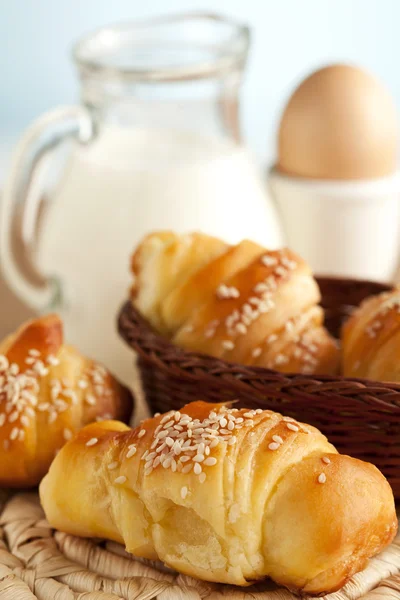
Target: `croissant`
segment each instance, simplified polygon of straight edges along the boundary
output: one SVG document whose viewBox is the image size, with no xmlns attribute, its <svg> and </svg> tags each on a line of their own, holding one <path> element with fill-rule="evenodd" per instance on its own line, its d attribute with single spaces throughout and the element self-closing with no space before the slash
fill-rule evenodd
<svg viewBox="0 0 400 600">
<path fill-rule="evenodd" d="M 119 384 L 101 365 L 84 357 L 74 348 L 63 343 L 63 325 L 58 315 L 49 315 L 25 323 L 13 334 L 0 343 L 0 486 L 15 487 L 29 487 L 37 484 L 47 471 L 56 452 L 83 426 L 100 418 L 117 418 L 123 420 L 129 419 L 132 406 L 131 393 Z"/>
<path fill-rule="evenodd" d="M 58 453 L 40 487 L 40 497 L 48 521 L 54 527 L 74 535 L 107 538 L 124 544 L 130 553 L 150 559 L 160 559 L 173 569 L 200 579 L 243 586 L 267 576 L 292 590 L 316 595 L 337 590 L 374 555 L 393 539 L 397 529 L 394 501 L 389 484 L 373 465 L 339 454 L 317 429 L 270 411 L 231 408 L 194 401 L 179 412 L 172 411 L 145 421 L 134 431 L 114 420 L 88 425 Z"/>
<path fill-rule="evenodd" d="M 161 232 L 146 236 L 132 257 L 132 269 L 135 279 L 131 294 L 134 304 L 156 329 L 181 347 L 240 363 L 277 369 L 283 372 L 320 373 L 334 374 L 338 369 L 339 355 L 337 344 L 323 326 L 324 313 L 319 305 L 320 291 L 308 265 L 288 249 L 269 251 L 257 244 L 246 240 L 234 246 L 230 246 L 219 240 L 199 233 L 179 236 L 170 232 Z"/>
<path fill-rule="evenodd" d="M 369 297 L 353 313 L 342 328 L 342 369 L 345 376 L 371 379 L 379 381 L 390 381 L 395 382 L 400 381 L 400 367 L 398 355 L 400 346 L 400 288 L 398 287 L 393 290 Z"/>
</svg>

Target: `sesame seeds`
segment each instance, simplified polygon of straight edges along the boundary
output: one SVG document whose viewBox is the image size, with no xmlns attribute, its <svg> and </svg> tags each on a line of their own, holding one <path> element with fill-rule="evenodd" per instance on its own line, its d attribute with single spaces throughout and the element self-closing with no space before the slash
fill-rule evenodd
<svg viewBox="0 0 400 600">
<path fill-rule="evenodd" d="M 47 358 L 47 363 L 52 366 L 58 366 L 60 363 L 59 359 L 53 355 L 49 355 Z"/>
<path fill-rule="evenodd" d="M 265 254 L 260 259 L 263 265 L 267 267 L 276 266 L 278 265 L 278 261 L 276 257 L 266 254 Z"/>
<path fill-rule="evenodd" d="M 96 445 L 98 442 L 98 438 L 92 437 L 94 438 L 92 438 L 86 442 L 86 446 L 89 447 Z"/>
<path fill-rule="evenodd" d="M 66 441 L 70 440 L 72 438 L 73 434 L 71 430 L 67 428 L 64 428 L 63 432 L 63 436 Z"/>
<path fill-rule="evenodd" d="M 140 431 L 138 435 L 138 438 L 142 438 L 146 433 L 146 431 L 147 430 L 144 429 L 140 430 Z"/>
<path fill-rule="evenodd" d="M 88 405 L 93 406 L 97 405 L 96 404 L 96 399 L 94 396 L 94 395 L 88 393 L 85 397 L 85 401 Z"/>
<path fill-rule="evenodd" d="M 320 460 L 326 464 L 330 464 L 331 462 L 332 461 L 328 458 L 330 457 L 325 456 Z"/>
<path fill-rule="evenodd" d="M 283 439 L 278 435 L 273 435 L 272 437 L 273 441 L 279 444 L 282 444 L 283 443 Z"/>
<path fill-rule="evenodd" d="M 286 425 L 287 429 L 291 430 L 292 431 L 297 432 L 299 431 L 299 427 L 293 423 L 289 422 Z"/>
<path fill-rule="evenodd" d="M 325 483 L 327 479 L 325 474 L 324 473 L 320 473 L 317 480 L 318 480 L 318 483 L 323 484 Z"/>
<path fill-rule="evenodd" d="M 126 459 L 127 457 L 128 459 L 135 455 L 137 451 L 137 447 L 133 444 L 132 444 L 128 446 L 128 451 L 126 455 Z"/>
<path fill-rule="evenodd" d="M 278 365 L 283 365 L 289 362 L 289 358 L 281 353 L 280 353 L 276 355 L 275 360 L 275 364 Z"/>
<path fill-rule="evenodd" d="M 118 461 L 114 461 L 112 462 L 107 465 L 107 469 L 110 470 L 115 470 L 118 466 L 119 465 Z"/>
<path fill-rule="evenodd" d="M 185 500 L 186 497 L 188 493 L 188 488 L 185 486 L 184 485 L 181 489 L 180 494 L 182 499 Z"/>
<path fill-rule="evenodd" d="M 226 350 L 233 350 L 235 346 L 233 341 L 229 340 L 226 340 L 222 341 L 222 347 Z"/>
<path fill-rule="evenodd" d="M 15 427 L 11 430 L 11 432 L 9 438 L 12 441 L 16 440 L 19 434 L 19 428 Z"/>
<path fill-rule="evenodd" d="M 261 355 L 262 351 L 263 350 L 259 347 L 257 347 L 252 350 L 252 357 L 257 358 Z"/>
<path fill-rule="evenodd" d="M 9 362 L 6 356 L 4 355 L 0 355 L 0 373 L 4 373 L 9 367 Z"/>
<path fill-rule="evenodd" d="M 80 400 L 74 383 L 63 378 L 59 379 L 54 377 L 48 381 L 49 393 L 45 401 L 38 403 L 38 395 L 41 383 L 41 378 L 48 376 L 52 367 L 57 367 L 60 363 L 59 358 L 52 354 L 46 355 L 34 347 L 27 351 L 24 361 L 26 367 L 20 371 L 19 367 L 15 362 L 10 364 L 6 356 L 0 354 L 0 410 L 3 409 L 0 415 L 0 426 L 7 422 L 16 424 L 9 437 L 9 441 L 23 440 L 25 433 L 20 427 L 28 427 L 31 419 L 39 418 L 47 420 L 47 423 L 52 424 L 57 420 L 59 415 L 68 410 L 71 404 L 77 404 Z M 87 389 L 92 378 L 95 393 L 84 399 L 90 404 L 97 405 L 97 396 L 110 394 L 112 390 L 104 390 L 103 386 L 107 372 L 101 365 L 93 364 L 84 374 L 77 384 L 78 389 Z M 74 434 L 68 429 L 64 429 L 63 434 L 64 439 L 68 440 Z"/>
<path fill-rule="evenodd" d="M 35 357 L 39 357 L 41 354 L 41 352 L 36 349 L 29 349 L 28 351 L 28 355 Z"/>
<path fill-rule="evenodd" d="M 231 287 L 224 285 L 226 284 L 222 284 L 216 289 L 216 294 L 219 299 L 224 299 L 239 298 L 240 294 L 239 290 L 236 288 L 232 286 Z"/>
<path fill-rule="evenodd" d="M 276 334 L 272 334 L 267 337 L 266 342 L 267 344 L 271 344 L 277 340 L 278 339 L 278 335 Z"/>
<path fill-rule="evenodd" d="M 276 442 L 271 442 L 268 446 L 269 449 L 273 451 L 277 450 L 280 446 L 280 444 Z"/>
<path fill-rule="evenodd" d="M 145 462 L 144 476 L 149 475 L 157 466 L 186 474 L 192 472 L 202 484 L 207 478 L 206 469 L 214 467 L 218 461 L 216 457 L 212 455 L 212 451 L 219 443 L 224 442 L 231 446 L 236 443 L 235 430 L 239 430 L 244 427 L 253 425 L 255 416 L 263 411 L 247 411 L 241 417 L 237 409 L 229 409 L 223 406 L 218 411 L 213 409 L 204 420 L 194 419 L 187 414 L 171 411 L 162 417 L 153 434 L 154 438 L 151 447 L 151 451 L 146 450 L 140 458 Z"/>
<path fill-rule="evenodd" d="M 118 476 L 114 481 L 114 483 L 119 485 L 120 484 L 124 484 L 127 480 L 128 479 L 124 476 Z"/>
</svg>

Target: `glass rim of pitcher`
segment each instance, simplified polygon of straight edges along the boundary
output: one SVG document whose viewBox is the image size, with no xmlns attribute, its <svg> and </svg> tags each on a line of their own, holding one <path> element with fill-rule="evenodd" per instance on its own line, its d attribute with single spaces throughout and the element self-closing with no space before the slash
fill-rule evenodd
<svg viewBox="0 0 400 600">
<path fill-rule="evenodd" d="M 177 81 L 207 78 L 233 69 L 242 67 L 246 59 L 250 42 L 250 27 L 233 19 L 216 13 L 202 12 L 186 12 L 163 16 L 124 22 L 101 27 L 81 37 L 72 47 L 72 57 L 82 75 L 108 79 L 127 79 L 135 81 Z M 152 52 L 156 53 L 154 35 L 157 31 L 160 35 L 159 48 L 164 44 L 164 62 L 147 65 L 144 59 L 147 51 L 147 61 Z M 199 57 L 186 63 L 182 53 L 185 47 L 187 53 L 190 46 L 194 49 L 196 43 Z M 179 26 L 180 40 L 176 35 L 172 41 L 161 36 L 171 29 Z M 117 54 L 119 50 L 131 51 L 131 62 L 118 58 Z M 220 36 L 214 41 L 211 35 L 207 41 L 206 28 L 215 30 Z M 180 59 L 168 65 L 167 58 L 175 53 Z M 183 31 L 192 23 L 192 31 Z M 154 32 L 145 41 L 146 33 Z M 200 52 L 204 51 L 204 58 L 200 59 Z M 144 62 L 140 65 L 140 56 Z M 188 33 L 192 34 L 188 40 Z M 194 28 L 195 21 L 198 26 Z"/>
</svg>

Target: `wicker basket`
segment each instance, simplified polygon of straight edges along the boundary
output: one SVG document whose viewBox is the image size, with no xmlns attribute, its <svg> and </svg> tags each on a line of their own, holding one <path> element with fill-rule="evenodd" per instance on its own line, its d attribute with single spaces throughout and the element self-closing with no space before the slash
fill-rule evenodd
<svg viewBox="0 0 400 600">
<path fill-rule="evenodd" d="M 385 474 L 392 486 L 395 496 L 400 499 L 400 385 L 340 377 L 324 376 L 289 375 L 266 369 L 230 363 L 210 356 L 190 352 L 177 347 L 155 332 L 128 301 L 123 307 L 119 316 L 119 331 L 123 338 L 139 356 L 139 367 L 146 397 L 153 410 L 161 412 L 180 408 L 185 404 L 195 399 L 214 401 L 239 399 L 239 406 L 254 408 L 269 408 L 314 425 L 326 434 L 339 451 L 373 463 Z M 338 336 L 341 323 L 365 297 L 389 289 L 378 283 L 360 281 L 320 278 L 319 283 L 323 297 L 322 304 L 326 312 L 326 325 L 333 335 Z"/>
</svg>

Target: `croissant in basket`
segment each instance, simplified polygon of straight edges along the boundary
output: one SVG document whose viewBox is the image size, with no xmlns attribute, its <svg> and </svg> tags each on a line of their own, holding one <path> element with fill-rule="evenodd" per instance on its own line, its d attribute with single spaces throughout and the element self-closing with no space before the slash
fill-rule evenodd
<svg viewBox="0 0 400 600">
<path fill-rule="evenodd" d="M 133 430 L 118 422 L 103 422 L 87 426 L 59 452 L 40 486 L 40 496 L 47 520 L 53 527 L 74 535 L 107 538 L 124 544 L 130 553 L 150 559 L 160 559 L 175 570 L 201 579 L 244 586 L 268 576 L 292 590 L 315 594 L 337 590 L 374 555 L 391 542 L 398 528 L 392 491 L 384 477 L 373 465 L 339 454 L 317 429 L 271 411 L 228 408 L 224 405 L 194 402 L 182 408 L 148 420 Z"/>
<path fill-rule="evenodd" d="M 288 249 L 270 251 L 246 239 L 233 247 L 218 239 L 198 233 L 180 236 L 170 232 L 160 232 L 146 236 L 132 257 L 132 269 L 135 279 L 131 296 L 136 307 L 160 333 L 168 336 L 175 344 L 184 348 L 243 364 L 261 366 L 285 372 L 318 373 L 335 374 L 338 368 L 339 352 L 335 341 L 323 326 L 324 313 L 319 305 L 320 291 L 308 265 Z"/>
<path fill-rule="evenodd" d="M 130 392 L 118 383 L 103 366 L 81 355 L 75 348 L 63 343 L 63 324 L 57 315 L 49 315 L 25 323 L 13 334 L 0 343 L 0 486 L 15 487 L 25 487 L 37 485 L 48 469 L 57 451 L 83 426 L 97 419 L 117 418 L 128 421 L 132 407 L 132 398 Z"/>
<path fill-rule="evenodd" d="M 400 286 L 392 290 L 367 298 L 345 323 L 342 329 L 342 339 L 343 353 L 342 358 L 344 376 L 364 378 L 379 381 L 400 382 L 400 363 L 399 358 L 400 336 Z"/>
</svg>

